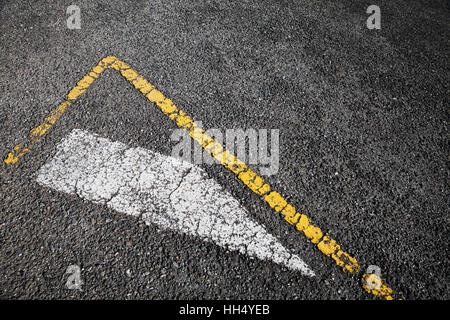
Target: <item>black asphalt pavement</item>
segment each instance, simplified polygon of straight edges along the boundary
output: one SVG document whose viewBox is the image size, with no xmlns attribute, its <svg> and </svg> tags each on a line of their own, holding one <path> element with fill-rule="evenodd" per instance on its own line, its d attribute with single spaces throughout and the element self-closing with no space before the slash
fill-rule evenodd
<svg viewBox="0 0 450 320">
<path fill-rule="evenodd" d="M 149 1 L 36 1 L 0 1 L 0 154 L 2 159 L 37 126 L 87 72 L 106 56 L 115 56 L 127 63 L 206 128 L 280 129 L 280 165 L 278 173 L 265 178 L 269 184 L 309 217 L 359 261 L 364 272 L 370 264 L 379 266 L 383 280 L 392 288 L 397 299 L 449 299 L 449 97 L 450 7 L 448 1 L 402 0 L 359 0 L 325 1 L 313 0 Z M 55 146 L 74 129 L 82 129 L 116 141 L 170 155 L 174 144 L 169 138 L 176 125 L 117 73 L 108 70 L 81 96 L 48 133 L 15 165 L 0 165 L 0 299 L 380 299 L 362 289 L 361 274 L 346 273 L 278 215 L 221 165 L 201 165 L 210 175 L 239 201 L 244 208 L 288 249 L 299 255 L 317 275 L 309 278 L 270 261 L 260 261 L 183 234 L 161 228 L 71 195 L 42 187 L 35 181 L 37 170 L 55 154 Z M 82 291 L 66 288 L 66 268 L 71 265 L 81 266 Z M 368 30 L 366 8 L 373 3 L 381 8 L 381 30 Z M 81 30 L 68 30 L 66 8 L 73 3 L 81 9 Z"/>
</svg>

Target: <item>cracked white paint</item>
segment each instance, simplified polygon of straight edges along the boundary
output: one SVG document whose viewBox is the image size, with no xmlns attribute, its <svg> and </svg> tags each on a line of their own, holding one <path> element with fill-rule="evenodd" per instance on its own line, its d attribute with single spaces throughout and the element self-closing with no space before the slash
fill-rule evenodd
<svg viewBox="0 0 450 320">
<path fill-rule="evenodd" d="M 36 181 L 40 184 L 67 193 L 74 194 L 96 203 L 104 204 L 116 211 L 142 218 L 147 225 L 153 223 L 159 226 L 202 238 L 206 241 L 213 242 L 222 247 L 264 260 L 270 260 L 312 277 L 315 273 L 296 255 L 292 254 L 273 236 L 266 231 L 264 227 L 251 218 L 247 211 L 226 191 L 199 167 L 172 157 L 164 155 L 141 148 L 134 148 L 76 129 L 58 145 L 55 156 L 39 169 Z"/>
</svg>

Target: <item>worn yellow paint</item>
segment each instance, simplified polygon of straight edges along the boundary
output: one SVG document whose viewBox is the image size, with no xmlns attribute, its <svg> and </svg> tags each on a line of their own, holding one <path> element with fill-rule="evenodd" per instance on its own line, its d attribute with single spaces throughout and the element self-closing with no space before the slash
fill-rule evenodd
<svg viewBox="0 0 450 320">
<path fill-rule="evenodd" d="M 141 76 L 139 76 L 133 81 L 133 85 L 134 85 L 136 89 L 140 90 L 144 95 L 148 93 L 155 88 L 154 86 L 149 83 L 146 79 Z"/>
<path fill-rule="evenodd" d="M 224 155 L 226 164 L 225 165 L 226 167 L 234 173 L 238 175 L 239 173 L 243 172 L 248 169 L 246 165 L 240 160 L 232 154 L 227 150 L 225 150 Z"/>
<path fill-rule="evenodd" d="M 303 230 L 304 234 L 310 239 L 312 243 L 317 244 L 321 238 L 322 238 L 323 234 L 320 228 L 310 224 L 308 227 Z M 356 270 L 354 271 L 359 271 L 359 265 L 355 265 Z"/>
<path fill-rule="evenodd" d="M 13 152 L 10 152 L 7 157 L 4 161 L 6 164 L 10 164 L 17 163 L 19 159 L 19 157 L 23 156 L 26 152 L 31 151 L 26 147 L 24 147 L 24 143 L 23 142 L 18 144 L 13 148 Z"/>
<path fill-rule="evenodd" d="M 83 88 L 87 88 L 93 83 L 94 79 L 94 78 L 88 75 L 85 75 L 77 84 L 78 86 Z"/>
<path fill-rule="evenodd" d="M 360 267 L 356 259 L 352 257 L 347 253 L 341 249 L 338 249 L 335 254 L 331 254 L 331 256 L 335 261 L 338 266 L 342 267 L 344 271 L 354 272 L 358 272 L 360 271 Z"/>
<path fill-rule="evenodd" d="M 260 196 L 267 194 L 270 190 L 270 186 L 267 184 L 265 184 L 263 179 L 250 169 L 247 169 L 246 171 L 239 174 L 238 177 L 242 182 L 246 185 L 255 193 Z"/>
<path fill-rule="evenodd" d="M 158 106 L 162 112 L 175 122 L 177 126 L 188 131 L 192 139 L 198 143 L 224 166 L 235 174 L 251 190 L 269 204 L 277 213 L 281 213 L 287 222 L 295 226 L 297 230 L 303 232 L 308 239 L 317 246 L 320 251 L 331 258 L 345 271 L 357 273 L 361 270 L 357 260 L 341 249 L 340 245 L 327 234 L 324 234 L 320 228 L 312 224 L 310 219 L 304 214 L 299 213 L 294 207 L 286 201 L 282 195 L 272 189 L 264 180 L 230 152 L 224 148 L 219 141 L 205 134 L 204 130 L 197 125 L 188 114 L 181 110 L 150 83 L 127 64 L 115 57 L 110 56 L 103 59 L 68 92 L 66 101 L 62 102 L 56 109 L 52 111 L 42 124 L 31 130 L 28 140 L 15 146 L 13 150 L 4 161 L 7 164 L 17 163 L 20 158 L 47 132 L 66 111 L 69 106 L 87 89 L 105 69 L 115 69 L 150 101 Z M 392 299 L 392 290 L 383 283 L 379 289 L 370 290 L 367 285 L 363 285 L 368 292 L 378 296 L 383 296 L 387 299 Z M 369 276 L 365 274 L 365 279 Z"/>
<path fill-rule="evenodd" d="M 67 108 L 67 107 L 71 105 L 72 104 L 68 101 L 64 101 L 59 105 L 57 109 L 53 110 L 50 114 L 45 120 L 47 122 L 52 125 L 63 115 Z"/>
<path fill-rule="evenodd" d="M 286 200 L 277 192 L 276 191 L 272 191 L 272 192 L 264 197 L 264 199 L 271 207 L 275 209 L 275 211 L 280 212 L 287 204 Z"/>
<path fill-rule="evenodd" d="M 122 76 L 124 76 L 127 80 L 131 81 L 136 79 L 138 75 L 137 72 L 132 69 L 127 69 L 123 70 L 122 68 L 121 72 Z"/>
<path fill-rule="evenodd" d="M 336 242 L 336 241 L 330 238 L 328 234 L 326 234 L 319 243 L 318 246 L 319 250 L 323 253 L 328 256 L 335 253 L 336 252 L 340 249 L 340 247 Z"/>
<path fill-rule="evenodd" d="M 194 140 L 198 143 L 203 147 L 204 147 L 210 143 L 213 139 L 205 134 L 203 133 L 205 132 L 204 129 L 195 126 L 190 129 L 189 134 L 193 140 Z"/>
<path fill-rule="evenodd" d="M 10 152 L 7 157 L 4 161 L 6 164 L 13 164 L 18 162 L 19 158 L 16 156 L 11 152 Z"/>
<path fill-rule="evenodd" d="M 295 208 L 292 205 L 288 204 L 287 205 L 282 211 L 283 216 L 284 215 L 285 220 L 291 224 L 295 224 L 300 216 L 300 214 L 296 212 Z"/>
<path fill-rule="evenodd" d="M 146 96 L 148 100 L 154 103 L 158 103 L 163 101 L 165 98 L 163 94 L 158 90 L 156 89 L 154 89 Z"/>
<path fill-rule="evenodd" d="M 35 128 L 31 130 L 30 134 L 30 138 L 33 140 L 37 140 L 38 138 L 42 136 L 50 129 L 51 125 L 47 123 L 42 123 L 42 124 Z"/>
<path fill-rule="evenodd" d="M 378 275 L 374 274 L 366 274 L 368 273 L 364 274 L 362 278 L 363 284 L 363 288 L 368 292 L 376 296 L 381 296 L 385 298 L 387 300 L 392 300 L 394 299 L 392 295 L 393 292 L 392 289 L 385 285 L 382 280 Z M 368 283 L 374 284 L 370 287 L 374 287 L 373 289 L 369 288 Z"/>
</svg>

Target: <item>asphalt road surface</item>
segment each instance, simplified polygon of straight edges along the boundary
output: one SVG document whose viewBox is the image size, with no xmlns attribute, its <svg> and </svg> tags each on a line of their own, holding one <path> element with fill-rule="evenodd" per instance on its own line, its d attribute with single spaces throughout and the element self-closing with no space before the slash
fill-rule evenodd
<svg viewBox="0 0 450 320">
<path fill-rule="evenodd" d="M 450 9 L 448 1 L 377 0 L 331 1 L 256 0 L 222 1 L 0 1 L 0 154 L 3 159 L 62 102 L 77 82 L 104 58 L 113 55 L 130 66 L 206 129 L 279 129 L 279 167 L 276 173 L 262 178 L 360 263 L 360 272 L 345 272 L 329 257 L 228 170 L 219 164 L 181 164 L 170 157 L 176 143 L 170 138 L 177 125 L 114 70 L 105 70 L 19 162 L 0 166 L 0 298 L 5 299 L 337 299 L 383 299 L 364 290 L 361 277 L 370 265 L 377 266 L 394 299 L 449 299 L 449 75 Z M 381 29 L 368 29 L 366 8 L 374 3 L 381 8 Z M 81 29 L 68 29 L 66 8 L 73 3 L 80 8 Z M 78 266 L 81 284 L 73 290 L 66 285 Z"/>
</svg>

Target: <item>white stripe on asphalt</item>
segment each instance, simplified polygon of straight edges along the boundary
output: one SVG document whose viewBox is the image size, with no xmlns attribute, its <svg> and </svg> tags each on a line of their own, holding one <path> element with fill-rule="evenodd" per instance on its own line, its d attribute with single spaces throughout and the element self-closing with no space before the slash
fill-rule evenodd
<svg viewBox="0 0 450 320">
<path fill-rule="evenodd" d="M 96 203 L 105 204 L 116 211 L 142 218 L 147 225 L 153 223 L 161 227 L 192 235 L 217 244 L 222 247 L 264 260 L 271 260 L 292 270 L 297 270 L 305 275 L 314 276 L 314 272 L 296 255 L 292 254 L 273 236 L 267 232 L 263 226 L 254 221 L 238 201 L 207 175 L 202 168 L 180 160 L 141 148 L 132 148 L 121 143 L 108 140 L 81 130 L 76 129 L 58 145 L 55 156 L 39 169 L 37 180 L 39 184 L 67 193 L 74 194 Z"/>
</svg>

